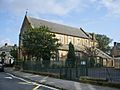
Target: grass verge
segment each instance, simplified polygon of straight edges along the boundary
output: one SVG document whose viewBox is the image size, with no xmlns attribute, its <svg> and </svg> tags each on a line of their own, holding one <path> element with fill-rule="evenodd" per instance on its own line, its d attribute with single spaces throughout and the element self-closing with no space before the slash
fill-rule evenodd
<svg viewBox="0 0 120 90">
<path fill-rule="evenodd" d="M 106 86 L 114 88 L 119 88 L 120 90 L 120 83 L 116 83 L 108 82 L 108 80 L 103 78 L 100 79 L 98 78 L 85 77 L 81 77 L 79 81 L 83 83 L 86 83 L 95 85 Z"/>
</svg>

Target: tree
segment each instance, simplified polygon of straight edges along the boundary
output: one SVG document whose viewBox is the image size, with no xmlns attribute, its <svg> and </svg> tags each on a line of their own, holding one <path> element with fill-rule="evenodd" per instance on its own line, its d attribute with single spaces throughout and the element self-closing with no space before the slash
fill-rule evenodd
<svg viewBox="0 0 120 90">
<path fill-rule="evenodd" d="M 18 57 L 17 58 L 18 54 L 18 50 L 16 45 L 16 43 L 12 49 L 11 49 L 10 53 L 12 57 L 13 57 L 16 61 Z"/>
<path fill-rule="evenodd" d="M 70 42 L 69 45 L 69 50 L 67 55 L 66 64 L 67 67 L 74 67 L 75 66 L 76 58 L 73 44 Z"/>
<path fill-rule="evenodd" d="M 97 49 L 98 48 L 104 52 L 106 53 L 110 53 L 111 49 L 109 45 L 112 41 L 112 39 L 111 39 L 105 35 L 97 34 L 95 34 L 95 37 L 98 43 Z M 93 35 L 93 33 L 90 34 Z"/>
<path fill-rule="evenodd" d="M 43 62 L 44 66 L 49 66 L 50 62 L 50 59 L 52 55 L 52 53 L 57 51 L 57 49 L 60 45 L 60 43 L 58 43 L 58 39 L 56 37 L 55 39 L 55 34 L 54 34 L 50 32 L 50 28 L 49 28 L 46 26 L 41 26 L 38 28 L 31 28 L 25 31 L 23 34 L 22 41 L 23 39 L 23 47 L 25 51 L 29 56 L 36 57 L 38 61 L 39 60 L 42 58 L 43 59 L 42 64 Z"/>
<path fill-rule="evenodd" d="M 0 55 L 2 62 L 3 64 L 6 56 L 6 53 L 4 52 L 3 51 Z"/>
<path fill-rule="evenodd" d="M 85 48 L 84 52 L 86 53 L 88 60 L 87 62 L 88 66 L 93 67 L 94 67 L 96 63 L 95 63 L 97 55 L 99 54 L 97 50 L 94 46 L 92 47 L 83 46 L 85 47 L 84 50 Z"/>
</svg>

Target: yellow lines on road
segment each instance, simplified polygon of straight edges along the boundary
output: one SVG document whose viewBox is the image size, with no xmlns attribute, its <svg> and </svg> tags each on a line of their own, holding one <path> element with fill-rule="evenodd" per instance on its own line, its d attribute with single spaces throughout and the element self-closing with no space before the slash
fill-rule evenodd
<svg viewBox="0 0 120 90">
<path fill-rule="evenodd" d="M 35 82 L 33 82 L 31 83 L 37 87 L 35 87 L 31 90 L 38 90 L 38 88 L 42 85 Z"/>
<path fill-rule="evenodd" d="M 18 77 L 9 73 L 5 73 L 11 76 L 13 78 L 15 78 L 21 80 L 23 82 L 19 82 L 17 83 L 21 84 L 34 85 L 35 87 L 31 90 L 37 90 L 41 87 L 48 88 L 54 90 L 58 90 L 60 89 L 56 89 L 56 88 L 45 85 L 37 83 L 38 82 L 31 82 L 27 80 L 20 77 Z M 40 83 L 44 83 L 45 84 L 47 80 L 48 76 L 46 77 L 44 77 L 41 81 L 40 79 Z"/>
<path fill-rule="evenodd" d="M 37 86 L 32 89 L 33 90 L 38 90 L 38 89 L 41 85 L 34 82 L 18 82 L 19 84 L 23 84 L 32 85 Z"/>
<path fill-rule="evenodd" d="M 41 85 L 37 83 L 33 82 L 19 82 L 17 83 L 21 84 L 34 85 L 35 87 L 31 90 L 38 90 L 38 89 Z"/>
<path fill-rule="evenodd" d="M 19 82 L 17 83 L 22 84 L 33 85 L 31 82 Z"/>
<path fill-rule="evenodd" d="M 42 85 L 38 85 L 34 88 L 32 89 L 34 90 L 38 90 L 38 88 Z"/>
<path fill-rule="evenodd" d="M 24 84 L 37 86 L 34 88 L 33 89 L 33 90 L 37 90 L 41 85 L 36 83 L 37 82 L 31 82 L 22 78 L 18 77 L 15 76 L 9 73 L 6 73 L 12 77 L 20 80 L 24 82 L 18 82 L 18 84 Z"/>
</svg>

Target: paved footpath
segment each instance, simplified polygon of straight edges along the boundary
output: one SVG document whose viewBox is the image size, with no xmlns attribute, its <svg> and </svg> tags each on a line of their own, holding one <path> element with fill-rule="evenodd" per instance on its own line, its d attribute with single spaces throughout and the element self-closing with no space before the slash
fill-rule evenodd
<svg viewBox="0 0 120 90">
<path fill-rule="evenodd" d="M 11 68 L 6 68 L 5 71 L 9 73 L 13 74 L 17 76 L 19 76 L 23 78 L 29 79 L 30 80 L 35 81 L 46 84 L 58 87 L 63 88 L 67 90 L 120 90 L 120 89 L 113 88 L 100 86 L 93 85 L 81 83 L 78 82 L 65 80 L 53 78 L 47 76 L 43 76 L 27 73 L 22 72 L 18 71 L 15 71 Z"/>
</svg>

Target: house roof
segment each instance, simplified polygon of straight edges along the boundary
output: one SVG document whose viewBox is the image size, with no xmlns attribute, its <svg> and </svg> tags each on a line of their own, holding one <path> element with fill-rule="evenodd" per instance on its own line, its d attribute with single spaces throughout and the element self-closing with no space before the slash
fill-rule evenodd
<svg viewBox="0 0 120 90">
<path fill-rule="evenodd" d="M 107 59 L 113 59 L 113 58 L 99 49 L 98 48 L 94 48 L 97 50 L 98 54 L 97 56 Z"/>
<path fill-rule="evenodd" d="M 84 38 L 88 38 L 86 39 L 90 38 L 92 37 L 88 37 L 90 36 L 84 31 L 82 31 L 84 30 L 80 28 L 80 29 L 73 27 L 68 26 L 55 23 L 44 20 L 38 19 L 31 17 L 26 16 L 29 22 L 33 28 L 38 27 L 42 25 L 44 25 L 50 28 L 51 28 L 51 32 L 62 34 L 74 36 Z"/>
<path fill-rule="evenodd" d="M 0 52 L 10 52 L 13 47 L 14 46 L 4 46 L 0 47 Z"/>
<path fill-rule="evenodd" d="M 113 59 L 113 58 L 99 49 L 97 48 L 95 48 L 96 52 L 97 52 L 97 56 L 105 59 Z M 75 51 L 80 51 L 86 53 L 87 53 L 84 48 L 83 48 L 79 46 L 74 45 Z M 67 45 L 62 45 L 62 46 L 58 48 L 61 50 L 67 50 L 68 51 L 69 50 L 69 46 Z"/>
</svg>

